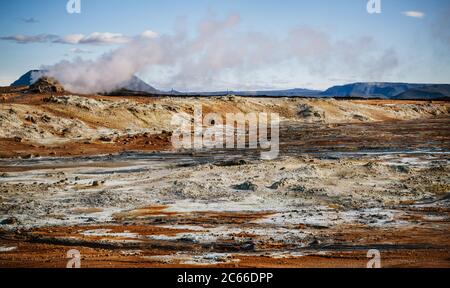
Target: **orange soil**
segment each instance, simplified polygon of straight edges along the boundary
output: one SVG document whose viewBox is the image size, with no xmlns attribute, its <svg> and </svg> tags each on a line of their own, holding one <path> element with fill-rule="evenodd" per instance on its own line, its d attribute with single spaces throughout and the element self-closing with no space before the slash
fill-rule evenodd
<svg viewBox="0 0 450 288">
<path fill-rule="evenodd" d="M 161 151 L 171 149 L 170 135 L 166 133 L 157 135 L 139 135 L 131 137 L 124 136 L 119 138 L 114 142 L 106 142 L 96 141 L 88 142 L 84 141 L 68 142 L 63 144 L 46 146 L 33 144 L 24 142 L 19 142 L 14 139 L 10 139 L 0 138 L 0 158 L 7 158 L 20 157 L 24 158 L 35 157 L 42 157 L 85 156 L 89 156 L 109 154 L 113 154 L 128 151 L 144 152 Z"/>
<path fill-rule="evenodd" d="M 66 254 L 69 249 L 76 249 L 80 251 L 82 256 L 82 267 L 91 268 L 105 267 L 116 268 L 149 268 L 198 267 L 194 265 L 187 265 L 177 261 L 166 263 L 146 257 L 150 256 L 173 255 L 181 250 L 176 247 L 167 247 L 139 248 L 139 255 L 133 255 L 133 251 L 123 247 L 112 248 L 94 247 L 55 243 L 40 243 L 34 239 L 19 240 L 23 236 L 1 232 L 0 246 L 16 246 L 16 250 L 0 253 L 0 267 L 64 268 L 67 262 Z M 383 229 L 373 229 L 358 227 L 336 227 L 335 231 L 328 236 L 338 242 L 343 241 L 356 242 L 360 245 L 375 246 L 395 244 L 400 248 L 385 249 L 380 247 L 382 267 L 407 267 L 450 268 L 450 244 L 447 236 L 430 229 L 422 228 L 393 230 Z M 331 250 L 326 247 L 297 251 L 305 256 L 293 256 L 275 257 L 268 255 L 237 254 L 230 256 L 234 261 L 212 265 L 202 265 L 199 267 L 235 268 L 342 268 L 365 268 L 369 259 L 366 254 L 369 249 L 355 247 L 342 250 Z M 93 229 L 112 229 L 114 234 L 126 231 L 140 233 L 147 235 L 170 235 L 183 232 L 183 230 L 169 229 L 151 226 L 83 226 L 81 227 L 55 227 L 35 230 L 40 232 L 33 232 L 36 237 L 50 236 L 54 237 L 63 236 L 70 237 L 76 235 L 80 237 L 78 232 Z M 430 247 L 418 248 L 400 247 L 409 243 L 419 243 L 422 239 Z M 85 240 L 95 242 L 107 238 L 88 236 Z M 191 248 L 187 245 L 180 248 L 191 252 L 200 249 L 195 246 Z M 114 237 L 115 241 L 129 240 L 118 237 Z M 377 239 L 377 243 L 371 243 L 372 239 Z"/>
</svg>

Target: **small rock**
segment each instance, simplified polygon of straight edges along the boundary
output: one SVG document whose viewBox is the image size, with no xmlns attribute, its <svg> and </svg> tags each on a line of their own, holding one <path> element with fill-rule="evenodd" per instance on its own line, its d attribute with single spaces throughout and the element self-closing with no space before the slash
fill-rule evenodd
<svg viewBox="0 0 450 288">
<path fill-rule="evenodd" d="M 244 243 L 241 245 L 241 249 L 244 251 L 253 251 L 255 248 L 255 244 L 252 242 L 245 242 L 247 243 Z"/>
<path fill-rule="evenodd" d="M 105 142 L 111 142 L 112 140 L 112 138 L 107 136 L 103 136 L 99 138 L 100 141 Z"/>
<path fill-rule="evenodd" d="M 0 222 L 1 225 L 14 225 L 18 223 L 19 222 L 15 217 L 12 217 L 5 219 Z"/>
<path fill-rule="evenodd" d="M 49 116 L 45 115 L 41 117 L 41 119 L 42 121 L 47 123 L 50 122 L 51 118 Z"/>
<path fill-rule="evenodd" d="M 243 183 L 238 185 L 233 186 L 234 189 L 239 190 L 252 191 L 256 191 L 258 187 L 258 186 L 254 184 L 249 181 L 247 181 Z"/>
<path fill-rule="evenodd" d="M 396 172 L 403 173 L 407 174 L 411 172 L 411 170 L 408 166 L 402 165 L 398 166 L 394 166 L 394 169 Z"/>
<path fill-rule="evenodd" d="M 321 241 L 316 238 L 314 238 L 312 242 L 309 243 L 310 246 L 320 245 L 321 243 Z"/>
<path fill-rule="evenodd" d="M 30 122 L 34 124 L 36 124 L 36 121 L 34 117 L 30 115 L 29 115 L 25 117 L 25 120 Z"/>
<path fill-rule="evenodd" d="M 221 162 L 214 165 L 219 166 L 226 167 L 231 166 L 239 166 L 248 164 L 246 160 L 242 159 L 234 159 L 229 161 Z"/>
<path fill-rule="evenodd" d="M 285 186 L 288 184 L 288 179 L 285 178 L 281 179 L 281 180 L 274 183 L 268 188 L 273 189 L 275 190 Z"/>
</svg>

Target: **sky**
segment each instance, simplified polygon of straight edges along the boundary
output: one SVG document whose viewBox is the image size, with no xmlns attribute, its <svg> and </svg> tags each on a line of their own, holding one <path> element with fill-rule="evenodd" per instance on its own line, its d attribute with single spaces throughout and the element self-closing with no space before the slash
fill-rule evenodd
<svg viewBox="0 0 450 288">
<path fill-rule="evenodd" d="M 450 0 L 381 0 L 381 13 L 368 13 L 366 0 L 168 0 L 80 0 L 81 13 L 68 13 L 66 6 L 69 0 L 0 0 L 0 86 L 6 86 L 31 69 L 45 69 L 64 84 L 80 92 L 112 89 L 136 74 L 151 85 L 163 90 L 175 89 L 181 91 L 256 90 L 299 88 L 325 89 L 331 86 L 354 82 L 450 83 Z"/>
</svg>

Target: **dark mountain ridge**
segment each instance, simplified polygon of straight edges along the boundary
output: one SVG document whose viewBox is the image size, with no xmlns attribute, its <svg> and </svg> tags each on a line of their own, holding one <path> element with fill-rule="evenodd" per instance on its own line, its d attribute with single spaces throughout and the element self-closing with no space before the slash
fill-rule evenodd
<svg viewBox="0 0 450 288">
<path fill-rule="evenodd" d="M 381 99 L 420 100 L 433 100 L 450 99 L 450 84 L 424 84 L 402 83 L 378 82 L 364 82 L 354 83 L 332 87 L 324 91 L 315 90 L 300 88 L 281 90 L 253 91 L 224 91 L 202 92 L 188 92 L 184 93 L 173 90 L 168 92 L 164 92 L 157 89 L 148 84 L 137 76 L 133 76 L 130 80 L 125 82 L 121 87 L 107 94 L 108 95 L 153 95 L 202 96 L 224 96 L 228 95 L 245 96 L 291 97 L 345 98 L 370 99 L 374 98 Z M 31 70 L 23 75 L 10 86 L 29 86 L 33 84 L 33 80 L 36 80 L 33 74 L 43 72 L 40 70 Z"/>
<path fill-rule="evenodd" d="M 400 83 L 378 82 L 374 82 L 372 83 L 355 83 L 339 86 L 335 86 L 328 89 L 320 94 L 322 96 L 333 97 L 337 98 L 341 97 L 350 98 L 370 98 L 393 99 L 418 99 L 429 100 L 450 98 L 450 84 L 422 84 Z"/>
</svg>

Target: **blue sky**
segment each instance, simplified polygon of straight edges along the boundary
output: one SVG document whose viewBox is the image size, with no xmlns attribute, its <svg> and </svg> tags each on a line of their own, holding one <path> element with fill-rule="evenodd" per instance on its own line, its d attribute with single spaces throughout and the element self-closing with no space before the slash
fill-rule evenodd
<svg viewBox="0 0 450 288">
<path fill-rule="evenodd" d="M 38 1 L 20 0 L 9 1 L 1 0 L 0 8 L 0 85 L 7 85 L 28 70 L 80 57 L 94 62 L 102 55 L 131 44 L 143 31 L 151 31 L 161 40 L 168 34 L 172 41 L 185 41 L 176 50 L 177 54 L 167 52 L 159 60 L 147 59 L 143 65 L 133 65 L 134 72 L 151 84 L 161 89 L 196 90 L 293 88 L 301 87 L 322 89 L 332 85 L 358 81 L 384 81 L 409 82 L 450 83 L 450 36 L 449 32 L 450 2 L 446 0 L 381 0 L 382 14 L 368 14 L 366 8 L 367 0 L 286 0 L 282 1 L 264 0 L 199 0 L 195 1 L 177 0 L 160 1 L 156 0 L 81 0 L 81 14 L 69 14 L 66 10 L 67 0 L 42 0 Z M 216 27 L 215 37 L 204 37 L 198 27 L 204 24 Z M 197 49 L 191 49 L 197 39 L 210 43 L 204 43 Z M 138 51 L 152 55 L 152 50 L 146 48 Z M 148 55 L 134 55 L 146 59 Z"/>
</svg>

